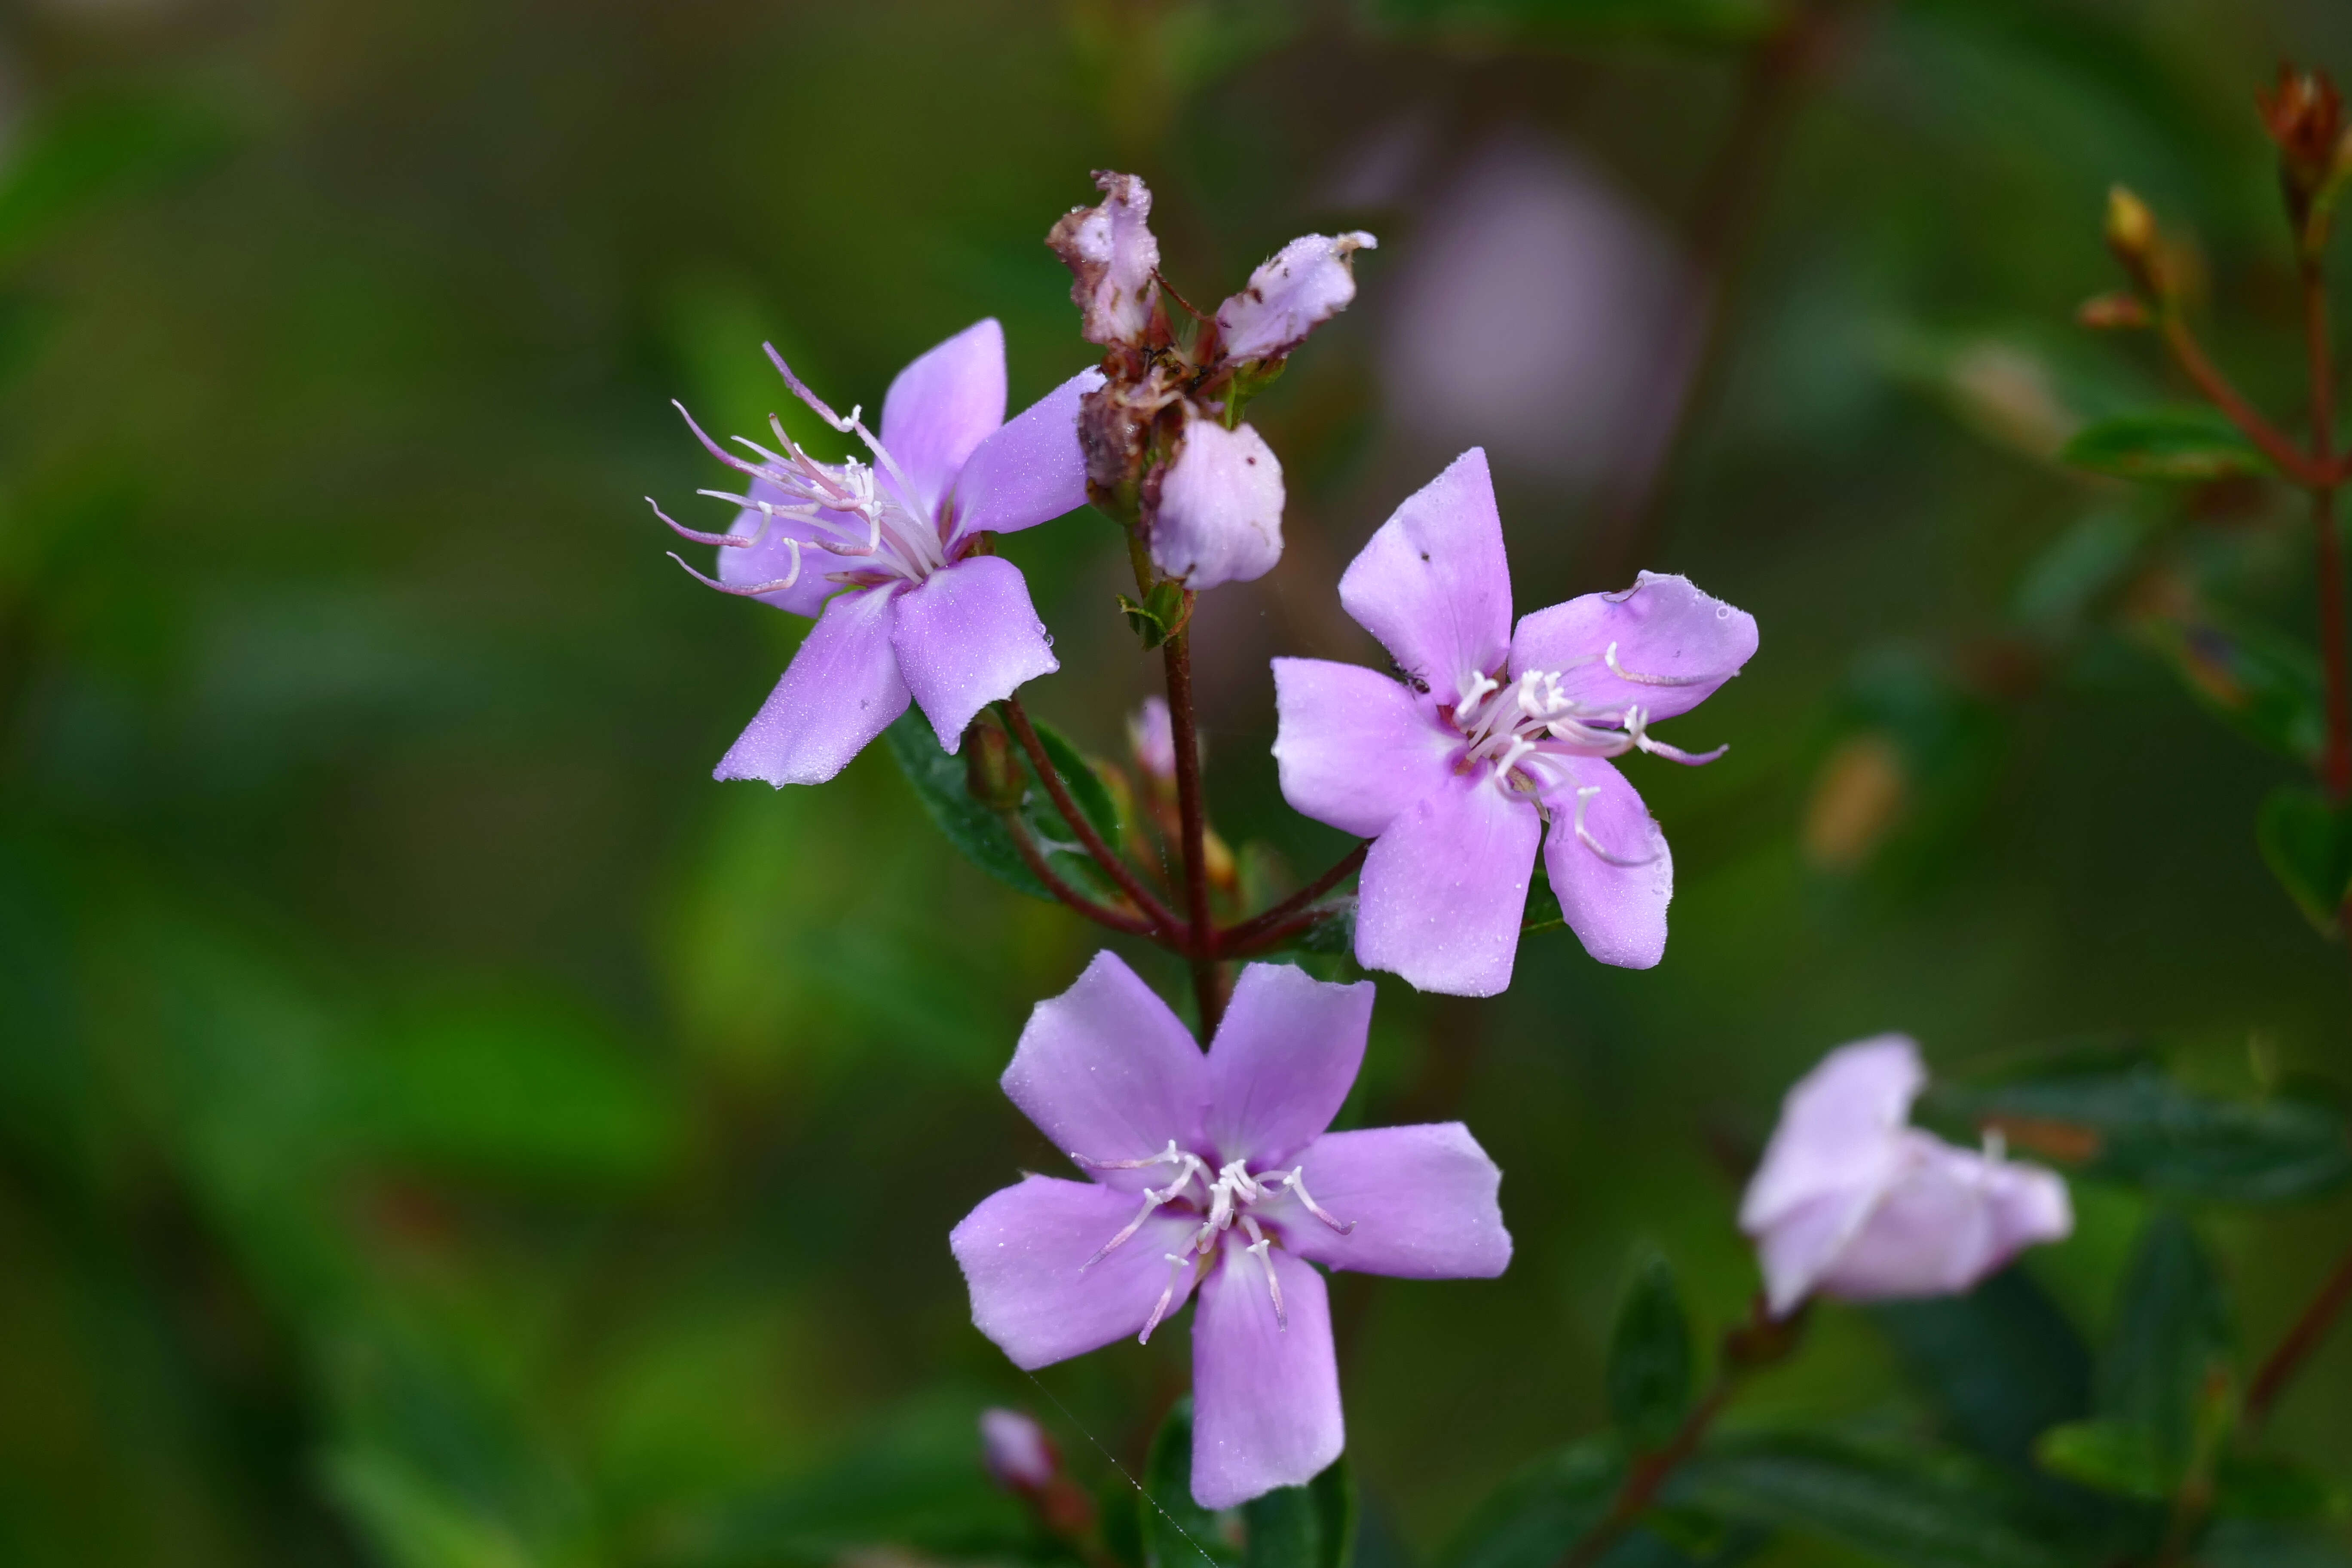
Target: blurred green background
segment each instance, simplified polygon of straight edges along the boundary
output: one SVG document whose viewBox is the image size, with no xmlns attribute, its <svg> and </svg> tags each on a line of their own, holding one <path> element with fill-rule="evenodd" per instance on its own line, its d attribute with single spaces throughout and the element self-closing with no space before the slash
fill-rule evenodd
<svg viewBox="0 0 2352 1568">
<path fill-rule="evenodd" d="M 1016 407 L 1088 362 L 1044 232 L 1108 164 L 1150 179 L 1171 278 L 1212 300 L 1295 232 L 1372 227 L 1358 302 L 1252 411 L 1290 476 L 1289 553 L 1273 577 L 1204 604 L 1200 654 L 1218 823 L 1310 872 L 1341 847 L 1274 791 L 1269 654 L 1369 655 L 1334 596 L 1337 571 L 1396 502 L 1474 440 L 1494 453 L 1522 610 L 1664 569 L 1757 613 L 1761 655 L 1672 739 L 1731 753 L 1705 771 L 1633 763 L 1679 863 L 1671 949 L 1654 973 L 1600 969 L 1560 931 L 1529 938 L 1506 999 L 1444 1003 L 1386 980 L 1356 1118 L 1466 1120 L 1503 1166 L 1517 1260 L 1499 1283 L 1334 1282 L 1350 1436 L 1380 1552 L 1426 1555 L 1505 1469 L 1597 1424 L 1611 1307 L 1643 1242 L 1673 1255 L 1706 1323 L 1732 1321 L 1755 1280 L 1732 1220 L 1738 1177 L 1787 1084 L 1832 1044 L 1904 1028 L 1947 1067 L 2083 1032 L 2144 1035 L 2218 1088 L 2351 1068 L 2352 981 L 2256 858 L 2252 805 L 2300 764 L 2232 735 L 2212 628 L 2260 621 L 2308 638 L 2307 542 L 2290 496 L 2227 483 L 2148 495 L 2064 470 L 2053 455 L 2082 419 L 2168 393 L 2149 345 L 2079 332 L 2072 307 L 2115 282 L 2097 229 L 2106 184 L 2125 178 L 2199 239 L 2220 349 L 2283 419 L 2300 407 L 2292 273 L 2251 94 L 2281 58 L 2352 66 L 2352 16 L 2326 0 L 1899 0 L 1844 7 L 1785 86 L 1787 119 L 1732 182 L 1754 223 L 1717 223 L 1708 192 L 1773 10 L 1761 0 L 17 0 L 0 25 L 0 1560 L 32 1564 L 895 1564 L 1005 1556 L 1021 1520 L 980 1478 L 972 1415 L 986 1402 L 1034 1410 L 1089 1483 L 1134 1460 L 1187 1372 L 1183 1332 L 1024 1378 L 972 1330 L 945 1233 L 984 1194 L 1053 1155 L 994 1089 L 1029 1004 L 1066 985 L 1096 944 L 1074 918 L 988 882 L 936 837 L 881 747 L 822 791 L 713 784 L 708 771 L 782 668 L 802 623 L 689 583 L 638 497 L 709 528 L 726 514 L 689 492 L 720 481 L 666 404 L 748 431 L 782 399 L 758 351 L 772 337 L 826 397 L 875 406 L 896 366 L 983 314 L 1005 323 Z M 1120 542 L 1086 512 L 1013 541 L 1063 658 L 1030 706 L 1107 758 L 1155 673 L 1119 623 Z M 2352 1200 L 2210 1217 L 2252 1347 L 2271 1342 L 2352 1234 Z M 1746 1410 L 1916 1422 L 1870 1321 L 1833 1310 Z M 2031 1265 L 2087 1331 L 2102 1321 L 2139 1200 L 2082 1186 L 2080 1233 Z M 2352 1454 L 2352 1334 L 2284 1407 L 2280 1433 L 2309 1454 Z M 1715 352 L 1693 347 L 1697 298 L 1723 307 Z M 1690 438 L 1650 472 L 1688 383 Z"/>
</svg>

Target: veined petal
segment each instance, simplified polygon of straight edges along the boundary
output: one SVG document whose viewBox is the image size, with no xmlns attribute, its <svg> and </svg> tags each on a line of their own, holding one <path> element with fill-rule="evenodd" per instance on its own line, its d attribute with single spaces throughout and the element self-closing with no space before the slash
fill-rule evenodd
<svg viewBox="0 0 2352 1568">
<path fill-rule="evenodd" d="M 983 320 L 922 354 L 901 371 L 886 394 L 880 430 L 882 443 L 917 494 L 905 498 L 922 519 L 935 518 L 939 502 L 975 449 L 1004 423 L 1007 387 L 1002 326 L 992 318 Z"/>
<path fill-rule="evenodd" d="M 1117 955 L 1102 951 L 1066 993 L 1036 1005 L 1001 1082 L 1005 1093 L 1060 1151 L 1097 1162 L 1145 1159 L 1159 1153 L 1172 1141 L 1188 1151 L 1199 1144 L 1207 1081 L 1205 1058 L 1174 1014 Z M 1127 1193 L 1169 1183 L 1175 1173 L 1166 1168 L 1097 1171 L 1097 1181 Z"/>
<path fill-rule="evenodd" d="M 1152 559 L 1161 572 L 1182 580 L 1196 592 L 1231 582 L 1253 581 L 1269 572 L 1281 557 L 1285 492 L 1279 459 L 1247 424 L 1229 431 L 1212 420 L 1195 419 L 1188 426 L 1174 462 L 1164 477 L 1149 532 Z"/>
<path fill-rule="evenodd" d="M 1345 1435 L 1325 1285 L 1314 1268 L 1277 1249 L 1252 1257 L 1231 1231 L 1216 1266 L 1202 1283 L 1194 1323 L 1194 1415 L 1192 1488 L 1196 1503 L 1211 1510 L 1234 1507 L 1277 1487 L 1305 1484 L 1336 1459 L 1344 1447 Z M 1279 1323 L 1261 1257 L 1271 1258 L 1280 1288 L 1286 1327 Z"/>
<path fill-rule="evenodd" d="M 1026 681 L 1059 668 L 1020 571 L 1009 562 L 995 556 L 974 556 L 935 573 L 899 599 L 893 638 L 904 683 L 932 723 L 943 750 L 954 753 L 965 730 L 982 707 L 1010 695 Z"/>
<path fill-rule="evenodd" d="M 1287 1191 L 1255 1211 L 1280 1227 L 1284 1247 L 1303 1258 L 1333 1268 L 1420 1279 L 1492 1278 L 1504 1272 L 1513 1250 L 1496 1200 L 1502 1173 L 1460 1121 L 1326 1133 L 1297 1157 L 1302 1181 L 1317 1205 L 1350 1230 L 1343 1235 L 1314 1215 Z"/>
<path fill-rule="evenodd" d="M 1499 517 L 1485 453 L 1474 447 L 1402 503 L 1352 562 L 1340 581 L 1340 598 L 1349 614 L 1381 642 L 1406 673 L 1423 682 L 1441 707 L 1456 703 L 1467 680 L 1500 670 L 1509 652 L 1511 590 Z"/>
<path fill-rule="evenodd" d="M 777 785 L 822 783 L 831 779 L 907 708 L 910 696 L 892 638 L 896 607 L 894 586 L 840 593 L 829 601 L 760 711 L 714 770 L 719 780 L 757 779 Z"/>
<path fill-rule="evenodd" d="M 1822 1274 L 1818 1288 L 1841 1299 L 1862 1301 L 1961 1293 L 2005 1265 L 2026 1245 L 2063 1237 L 2073 1226 L 2064 1184 L 2050 1172 L 1993 1161 L 1914 1131 L 1906 1135 L 1904 1170 Z"/>
<path fill-rule="evenodd" d="M 1073 299 L 1082 312 L 1081 334 L 1088 341 L 1102 344 L 1139 342 L 1150 320 L 1157 290 L 1158 243 L 1148 226 L 1152 195 L 1142 180 L 1130 174 L 1098 170 L 1094 176 L 1106 199 L 1096 207 L 1073 209 L 1055 224 L 1045 241 L 1074 274 Z"/>
<path fill-rule="evenodd" d="M 757 595 L 761 602 L 799 615 L 814 617 L 841 586 L 826 575 L 843 563 L 836 558 L 811 546 L 819 538 L 863 540 L 866 526 L 844 513 L 826 510 L 819 515 L 836 526 L 828 531 L 797 517 L 764 515 L 753 508 L 740 510 L 727 532 L 733 537 L 757 537 L 751 545 L 718 547 L 716 578 L 733 589 L 793 577 L 797 546 L 798 575 L 792 588 Z M 793 504 L 780 486 L 762 476 L 750 479 L 745 494 L 773 505 Z"/>
<path fill-rule="evenodd" d="M 1193 1268 L 1174 1269 L 1166 1255 L 1183 1252 L 1198 1220 L 1155 1214 L 1122 1244 L 1087 1267 L 1089 1259 L 1136 1216 L 1136 1195 L 1103 1185 L 1033 1174 L 983 1200 L 950 1234 L 950 1247 L 971 1290 L 974 1325 L 1021 1367 L 1034 1370 L 1140 1332 L 1161 1292 L 1176 1280 L 1170 1313 L 1181 1308 L 1196 1274 Z"/>
<path fill-rule="evenodd" d="M 1395 972 L 1421 990 L 1464 995 L 1495 995 L 1509 984 L 1541 825 L 1531 799 L 1497 786 L 1491 768 L 1481 764 L 1464 774 L 1447 776 L 1439 788 L 1394 818 L 1369 850 L 1360 878 L 1355 946 L 1358 961 L 1369 968 Z"/>
<path fill-rule="evenodd" d="M 1510 667 L 1514 675 L 1538 669 L 1559 673 L 1561 692 L 1589 710 L 1619 716 L 1629 707 L 1640 707 L 1654 720 L 1686 713 L 1739 671 L 1759 647 L 1755 617 L 1701 592 L 1685 577 L 1643 572 L 1626 594 L 1590 594 L 1523 617 L 1513 637 Z"/>
<path fill-rule="evenodd" d="M 1665 839 L 1632 785 L 1610 761 L 1600 758 L 1547 755 L 1538 770 L 1551 820 L 1545 850 L 1547 871 L 1567 922 L 1592 959 L 1619 967 L 1649 968 L 1661 962 L 1667 937 L 1667 910 L 1673 889 L 1672 857 Z M 1583 789 L 1598 792 L 1580 800 Z"/>
<path fill-rule="evenodd" d="M 1277 697 L 1277 731 L 1273 749 L 1283 795 L 1293 809 L 1347 832 L 1370 838 L 1380 834 L 1402 813 L 1437 790 L 1452 776 L 1452 760 L 1461 740 L 1438 721 L 1429 704 L 1402 684 L 1370 668 L 1322 660 L 1278 658 L 1272 660 Z"/>
<path fill-rule="evenodd" d="M 1862 1189 L 1882 1191 L 1899 1173 L 1909 1108 L 1926 1084 L 1926 1072 L 1914 1042 L 1905 1036 L 1886 1035 L 1843 1046 L 1832 1052 L 1788 1092 L 1777 1127 L 1743 1200 L 1738 1223 L 1751 1237 L 1822 1194 Z"/>
<path fill-rule="evenodd" d="M 1280 1163 L 1323 1133 L 1347 1097 L 1361 1065 L 1376 990 L 1370 980 L 1346 984 L 1319 982 L 1294 966 L 1260 963 L 1244 968 L 1207 1056 L 1208 1103 L 1205 1131 L 1221 1163 L 1244 1158 L 1252 1169 Z"/>
<path fill-rule="evenodd" d="M 1377 248 L 1373 236 L 1360 231 L 1335 237 L 1310 235 L 1295 239 L 1254 271 L 1245 289 L 1224 300 L 1215 314 L 1221 330 L 1220 351 L 1227 361 L 1274 359 L 1288 354 L 1321 322 L 1339 313 L 1352 300 L 1356 290 L 1351 258 L 1355 250 Z"/>
<path fill-rule="evenodd" d="M 1105 384 L 1101 370 L 1090 367 L 1062 384 L 982 441 L 965 462 L 952 484 L 950 544 L 978 531 L 1014 532 L 1057 518 L 1087 503 L 1086 461 L 1077 437 L 1077 413 L 1084 395 Z"/>
</svg>

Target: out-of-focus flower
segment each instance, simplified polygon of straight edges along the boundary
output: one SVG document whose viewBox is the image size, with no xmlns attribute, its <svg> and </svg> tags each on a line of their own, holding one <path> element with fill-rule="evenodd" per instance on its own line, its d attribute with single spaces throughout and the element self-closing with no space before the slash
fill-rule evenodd
<svg viewBox="0 0 2352 1568">
<path fill-rule="evenodd" d="M 2074 1226 L 2064 1182 L 2048 1171 L 1954 1147 L 1908 1125 L 1909 1109 L 1927 1081 L 1916 1046 L 1907 1037 L 1885 1036 L 1836 1048 L 1788 1093 L 1780 1123 L 1741 1205 L 1740 1226 L 1757 1244 L 1771 1313 L 1783 1317 L 1815 1291 L 1854 1302 L 1962 1293 L 2004 1266 L 2027 1246 L 2064 1238 Z"/>
<path fill-rule="evenodd" d="M 1322 984 L 1286 965 L 1248 966 L 1205 1056 L 1170 1010 L 1117 956 L 1101 952 L 1066 994 L 1036 1006 L 1002 1083 L 1011 1100 L 1093 1179 L 1083 1183 L 1033 1174 L 986 1199 L 954 1229 L 950 1243 L 971 1289 L 975 1325 L 1022 1367 L 1034 1370 L 1136 1333 L 1144 1339 L 1195 1290 L 1193 1496 L 1216 1510 L 1313 1478 L 1342 1451 L 1344 1434 L 1325 1286 L 1312 1264 L 1417 1279 L 1496 1276 L 1512 1251 L 1496 1201 L 1500 1173 L 1460 1123 L 1327 1132 L 1361 1065 L 1374 987 Z"/>
<path fill-rule="evenodd" d="M 1623 593 L 1589 595 L 1511 622 L 1511 593 L 1498 514 L 1484 453 L 1474 447 L 1400 507 L 1349 567 L 1340 583 L 1342 606 L 1391 652 L 1402 680 L 1363 668 L 1310 659 L 1274 659 L 1279 725 L 1274 751 L 1286 799 L 1301 813 L 1374 841 L 1360 875 L 1355 953 L 1367 967 L 1396 972 L 1422 990 L 1486 996 L 1508 985 L 1538 839 L 1564 916 L 1591 955 L 1608 964 L 1648 968 L 1663 957 L 1673 868 L 1664 839 L 1632 786 L 1608 760 L 1636 749 L 1690 764 L 1707 761 L 1654 740 L 1647 726 L 1690 710 L 1741 668 L 1759 643 L 1754 617 L 1700 592 L 1685 578 L 1644 573 Z"/>
<path fill-rule="evenodd" d="M 1230 432 L 1210 419 L 1194 419 L 1187 426 L 1171 464 L 1163 474 L 1150 527 L 1150 547 L 1155 566 L 1197 592 L 1229 582 L 1254 580 L 1272 569 L 1280 558 L 1285 493 L 1280 463 L 1265 442 L 1246 424 Z"/>
<path fill-rule="evenodd" d="M 1026 1414 L 1003 1407 L 990 1407 L 982 1412 L 979 1420 L 984 1462 L 992 1479 L 1004 1489 L 1018 1492 L 1036 1492 L 1049 1485 L 1059 1473 L 1059 1456 L 1041 1426 Z"/>
<path fill-rule="evenodd" d="M 1154 696 L 1147 698 L 1129 719 L 1128 731 L 1131 754 L 1144 778 L 1156 786 L 1172 787 L 1175 776 L 1176 758 L 1170 709 L 1164 698 Z"/>
<path fill-rule="evenodd" d="M 987 535 L 1029 528 L 1074 510 L 1087 499 L 1076 425 L 1081 397 L 1102 384 L 1098 370 L 1081 372 L 1008 423 L 1002 328 L 987 319 L 918 357 L 890 384 L 877 437 L 854 410 L 841 417 L 806 389 L 772 346 L 767 353 L 793 392 L 836 430 L 856 433 L 875 460 L 819 463 L 773 423 L 779 451 L 738 437 L 750 458 L 725 449 L 686 417 L 706 450 L 745 478 L 745 493 L 701 492 L 740 508 L 727 534 L 698 532 L 655 512 L 685 539 L 719 547 L 719 577 L 708 584 L 817 620 L 770 697 L 716 770 L 718 779 L 756 778 L 779 785 L 828 781 L 913 701 L 921 705 L 943 748 L 952 753 L 979 709 L 1058 667 L 1019 569 L 987 551 Z"/>
</svg>

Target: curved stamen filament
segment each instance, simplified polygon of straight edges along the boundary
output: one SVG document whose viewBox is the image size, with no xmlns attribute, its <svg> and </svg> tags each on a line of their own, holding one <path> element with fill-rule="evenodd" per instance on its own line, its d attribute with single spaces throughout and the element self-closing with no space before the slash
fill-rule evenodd
<svg viewBox="0 0 2352 1568">
<path fill-rule="evenodd" d="M 1165 1258 L 1171 1266 L 1169 1281 L 1157 1301 L 1139 1336 L 1139 1344 L 1148 1344 L 1149 1339 L 1169 1310 L 1183 1271 L 1191 1266 L 1191 1256 L 1189 1252 L 1181 1254 L 1165 1254 Z"/>
<path fill-rule="evenodd" d="M 1609 864 L 1624 868 L 1633 868 L 1654 863 L 1660 857 L 1655 853 L 1643 858 L 1627 858 L 1612 854 L 1600 844 L 1586 826 L 1586 816 L 1591 799 L 1601 793 L 1601 785 L 1580 786 L 1576 792 L 1577 801 L 1573 824 L 1574 836 L 1592 853 Z"/>
<path fill-rule="evenodd" d="M 1278 1331 L 1286 1331 L 1286 1314 L 1278 1276 L 1270 1256 L 1271 1242 L 1264 1234 L 1255 1219 L 1244 1215 L 1240 1222 L 1254 1239 L 1244 1250 L 1256 1258 L 1264 1268 L 1276 1318 Z"/>
<path fill-rule="evenodd" d="M 1706 684 L 1712 678 L 1705 675 L 1675 677 L 1646 674 L 1626 670 L 1617 660 L 1618 643 L 1612 640 L 1604 651 L 1603 661 L 1612 673 L 1622 679 L 1637 684 L 1664 687 L 1685 687 Z"/>
<path fill-rule="evenodd" d="M 1354 1220 L 1340 1222 L 1324 1209 L 1314 1200 L 1303 1182 L 1303 1164 L 1271 1179 L 1280 1181 L 1299 1201 L 1308 1213 L 1339 1234 L 1343 1236 L 1351 1235 L 1358 1222 Z"/>
<path fill-rule="evenodd" d="M 708 587 L 735 596 L 757 596 L 789 589 L 795 585 L 801 574 L 802 560 L 800 542 L 788 537 L 784 542 L 792 550 L 793 564 L 788 576 L 756 584 L 730 585 L 703 574 L 687 563 L 674 552 L 665 552 L 689 574 Z"/>
</svg>

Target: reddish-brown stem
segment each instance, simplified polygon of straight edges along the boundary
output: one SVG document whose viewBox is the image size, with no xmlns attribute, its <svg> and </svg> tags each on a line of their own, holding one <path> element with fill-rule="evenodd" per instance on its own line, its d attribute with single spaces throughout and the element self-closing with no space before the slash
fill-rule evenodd
<svg viewBox="0 0 2352 1568">
<path fill-rule="evenodd" d="M 1605 1517 L 1564 1556 L 1559 1568 L 1587 1568 L 1600 1561 L 1639 1520 L 1681 1464 L 1692 1456 L 1729 1399 L 1733 1384 L 1728 1374 L 1718 1374 L 1715 1384 L 1663 1447 L 1635 1461 Z"/>
<path fill-rule="evenodd" d="M 1181 858 L 1189 929 L 1192 938 L 1188 947 L 1203 1038 L 1213 1035 L 1223 1007 L 1223 990 L 1217 970 L 1218 934 L 1212 921 L 1204 847 L 1206 826 L 1193 701 L 1188 633 L 1178 633 L 1163 645 L 1180 816 Z"/>
<path fill-rule="evenodd" d="M 1151 923 L 1141 916 L 1130 915 L 1099 903 L 1080 893 L 1052 870 L 1043 854 L 1016 814 L 1005 813 L 1004 821 L 1017 852 L 1029 869 L 1056 900 L 1097 924 L 1135 935 L 1150 936 L 1156 934 Z"/>
<path fill-rule="evenodd" d="M 1218 933 L 1218 951 L 1229 957 L 1242 957 L 1268 947 L 1326 917 L 1326 911 L 1312 910 L 1308 907 L 1360 867 L 1370 846 L 1360 842 L 1315 880 L 1270 908 Z"/>
<path fill-rule="evenodd" d="M 2321 773 L 2329 796 L 2340 804 L 2352 793 L 2352 674 L 2347 674 L 2345 596 L 2341 542 L 2336 524 L 2333 484 L 2316 481 L 2311 488 L 2322 648 L 2326 679 L 2327 741 Z M 2333 469 L 2334 384 L 2325 279 L 2317 258 L 2306 250 L 2302 268 L 2305 331 L 2311 388 L 2311 447 L 2315 465 L 2325 472 Z"/>
<path fill-rule="evenodd" d="M 2177 361 L 2202 395 L 2236 426 L 2286 478 L 2307 488 L 2333 484 L 2336 477 L 2330 463 L 2314 461 L 2254 408 L 2203 352 L 2177 306 L 2167 304 L 2160 312 L 2163 336 Z"/>
<path fill-rule="evenodd" d="M 2244 1407 L 2244 1421 L 2251 1427 L 2260 1426 L 2288 1384 L 2323 1342 L 2352 1300 L 2352 1254 L 2347 1254 L 2323 1283 L 2319 1291 L 2263 1363 L 2250 1384 Z"/>
<path fill-rule="evenodd" d="M 1181 951 L 1190 948 L 1190 932 L 1099 835 L 1072 797 L 1017 697 L 1010 697 L 1003 704 L 1008 725 L 1029 758 L 1054 805 L 1088 854 L 1145 917 L 1140 934 L 1155 934 Z"/>
</svg>

